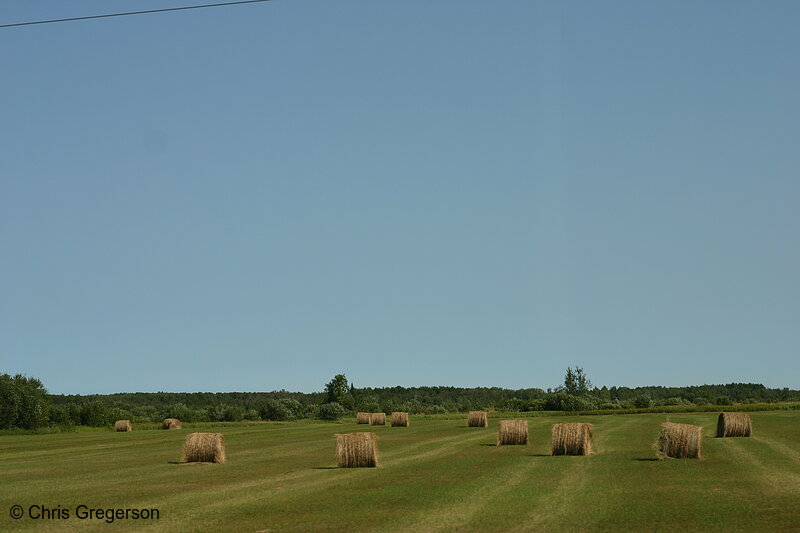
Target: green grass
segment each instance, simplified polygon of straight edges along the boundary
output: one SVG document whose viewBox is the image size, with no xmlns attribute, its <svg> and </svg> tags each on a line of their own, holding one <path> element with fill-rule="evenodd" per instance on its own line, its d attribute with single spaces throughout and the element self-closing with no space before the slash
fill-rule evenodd
<svg viewBox="0 0 800 533">
<path fill-rule="evenodd" d="M 799 531 L 800 519 L 800 411 L 752 412 L 754 438 L 715 439 L 716 415 L 709 413 L 650 414 L 568 417 L 566 421 L 587 421 L 594 424 L 596 455 L 585 457 L 549 457 L 550 426 L 565 416 L 529 417 L 530 445 L 495 447 L 498 417 L 490 418 L 490 428 L 464 428 L 464 419 L 413 418 L 411 428 L 358 426 L 354 423 L 313 423 L 187 424 L 182 431 L 149 430 L 0 435 L 0 530 L 71 530 L 149 529 L 171 531 L 407 531 L 411 532 L 468 531 Z M 159 508 L 159 521 L 120 521 L 110 525 L 102 521 L 69 520 L 14 520 L 8 515 L 11 505 L 41 504 L 73 510 L 79 503 L 95 507 Z M 704 460 L 655 460 L 651 446 L 658 434 L 659 423 L 666 420 L 704 425 Z M 334 464 L 335 432 L 374 430 L 379 436 L 381 466 L 376 469 L 335 469 Z M 225 465 L 178 465 L 185 433 L 199 429 L 225 433 L 228 461 Z"/>
</svg>

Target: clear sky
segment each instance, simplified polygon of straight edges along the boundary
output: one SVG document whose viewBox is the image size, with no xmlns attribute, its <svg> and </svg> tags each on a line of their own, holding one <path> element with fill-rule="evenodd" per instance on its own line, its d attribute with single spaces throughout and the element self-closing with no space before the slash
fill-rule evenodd
<svg viewBox="0 0 800 533">
<path fill-rule="evenodd" d="M 558 385 L 567 365 L 582 365 L 596 385 L 682 385 L 742 381 L 800 388 L 800 148 L 800 4 L 794 1 L 746 2 L 322 1 L 276 0 L 268 3 L 0 30 L 0 371 L 40 377 L 51 392 L 320 390 L 333 374 L 343 372 L 359 386 L 424 385 L 543 387 Z M 189 5 L 184 0 L 2 0 L 0 23 Z"/>
</svg>

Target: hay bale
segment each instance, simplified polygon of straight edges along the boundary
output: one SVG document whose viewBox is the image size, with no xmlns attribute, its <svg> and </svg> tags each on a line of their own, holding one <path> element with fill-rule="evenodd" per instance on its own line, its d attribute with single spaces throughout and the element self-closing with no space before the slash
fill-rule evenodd
<svg viewBox="0 0 800 533">
<path fill-rule="evenodd" d="M 467 425 L 469 427 L 488 427 L 488 413 L 485 411 L 471 411 L 468 416 Z"/>
<path fill-rule="evenodd" d="M 528 445 L 528 424 L 527 420 L 502 420 L 500 423 L 498 439 L 497 445 Z"/>
<path fill-rule="evenodd" d="M 358 412 L 357 414 L 357 418 L 356 423 L 359 424 L 369 424 L 370 422 L 370 413 L 364 412 Z"/>
<path fill-rule="evenodd" d="M 409 420 L 409 416 L 408 412 L 392 412 L 391 417 L 391 427 L 407 427 L 410 425 Z"/>
<path fill-rule="evenodd" d="M 127 432 L 132 431 L 132 425 L 130 420 L 117 420 L 114 425 L 115 431 L 120 432 Z"/>
<path fill-rule="evenodd" d="M 720 438 L 725 437 L 750 437 L 752 432 L 752 424 L 749 415 L 742 413 L 728 413 L 724 412 L 719 414 L 716 437 Z"/>
<path fill-rule="evenodd" d="M 593 453 L 592 448 L 592 424 L 588 423 L 560 423 L 553 425 L 552 430 L 551 451 L 552 455 L 589 455 Z"/>
<path fill-rule="evenodd" d="M 378 467 L 377 446 L 377 437 L 375 433 L 367 432 L 355 432 L 357 433 L 340 434 L 336 434 L 336 459 L 338 467 L 344 467 L 348 468 L 359 467 Z"/>
<path fill-rule="evenodd" d="M 656 450 L 656 454 L 659 459 L 670 458 L 701 458 L 702 434 L 702 427 L 688 424 L 681 424 L 665 422 L 661 424 L 661 433 L 655 445 Z"/>
<path fill-rule="evenodd" d="M 173 418 L 166 418 L 162 424 L 162 428 L 166 430 L 174 430 L 182 428 L 182 423 L 179 419 Z"/>
<path fill-rule="evenodd" d="M 218 433 L 191 433 L 186 436 L 183 452 L 183 462 L 190 462 L 219 463 L 225 463 L 226 459 L 225 451 L 224 438 L 222 434 Z"/>
<path fill-rule="evenodd" d="M 386 425 L 386 417 L 385 413 L 380 413 L 370 413 L 370 418 L 369 425 Z"/>
</svg>

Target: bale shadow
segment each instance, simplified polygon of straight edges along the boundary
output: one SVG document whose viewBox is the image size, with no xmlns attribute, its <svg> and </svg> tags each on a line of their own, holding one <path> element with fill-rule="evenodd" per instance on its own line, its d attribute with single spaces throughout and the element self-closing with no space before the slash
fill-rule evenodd
<svg viewBox="0 0 800 533">
<path fill-rule="evenodd" d="M 337 469 L 340 467 L 328 466 L 321 466 L 319 467 L 314 467 L 311 469 L 318 470 L 324 470 L 333 469 Z"/>
<path fill-rule="evenodd" d="M 550 457 L 553 455 L 549 454 L 545 454 L 539 453 L 541 454 L 528 454 L 529 457 Z"/>
<path fill-rule="evenodd" d="M 482 443 L 484 444 L 479 444 L 479 446 L 492 447 L 496 447 L 499 445 L 492 443 Z"/>
<path fill-rule="evenodd" d="M 168 464 L 178 465 L 184 463 L 181 461 L 168 461 Z"/>
<path fill-rule="evenodd" d="M 633 460 L 641 462 L 645 462 L 660 461 L 658 458 L 636 458 Z"/>
</svg>

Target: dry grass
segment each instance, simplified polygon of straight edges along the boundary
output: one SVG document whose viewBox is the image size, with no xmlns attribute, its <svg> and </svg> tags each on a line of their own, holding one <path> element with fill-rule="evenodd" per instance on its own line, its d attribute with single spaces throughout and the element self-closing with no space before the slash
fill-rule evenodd
<svg viewBox="0 0 800 533">
<path fill-rule="evenodd" d="M 115 422 L 114 427 L 115 431 L 120 432 L 127 432 L 132 431 L 132 425 L 130 420 L 119 420 Z"/>
<path fill-rule="evenodd" d="M 186 436 L 183 453 L 183 462 L 224 463 L 226 460 L 224 438 L 222 434 L 216 433 L 191 433 Z"/>
<path fill-rule="evenodd" d="M 179 419 L 173 418 L 165 418 L 162 424 L 162 428 L 166 430 L 174 430 L 182 428 L 182 423 Z"/>
<path fill-rule="evenodd" d="M 359 424 L 370 424 L 370 413 L 364 412 L 358 412 L 357 414 L 356 423 Z"/>
<path fill-rule="evenodd" d="M 528 445 L 528 424 L 527 420 L 504 420 L 500 422 L 498 440 L 497 445 Z"/>
<path fill-rule="evenodd" d="M 407 427 L 410 425 L 408 412 L 392 412 L 391 417 L 391 427 Z"/>
<path fill-rule="evenodd" d="M 370 413 L 370 418 L 369 425 L 386 425 L 386 417 L 385 413 Z"/>
<path fill-rule="evenodd" d="M 724 412 L 719 414 L 716 437 L 750 437 L 752 432 L 752 425 L 750 417 L 745 413 L 726 413 Z"/>
<path fill-rule="evenodd" d="M 367 432 L 356 432 L 358 433 L 336 434 L 336 459 L 338 467 L 345 467 L 349 468 L 358 467 L 378 467 L 377 446 L 377 437 L 375 433 Z"/>
<path fill-rule="evenodd" d="M 559 423 L 552 426 L 552 432 L 551 451 L 552 455 L 589 455 L 593 453 L 592 448 L 592 424 L 586 423 Z"/>
<path fill-rule="evenodd" d="M 661 432 L 659 438 L 655 444 L 656 454 L 659 459 L 670 458 L 701 458 L 702 436 L 702 427 L 688 424 L 681 424 L 665 422 L 661 424 Z"/>
<path fill-rule="evenodd" d="M 488 413 L 485 411 L 471 411 L 468 416 L 467 425 L 469 427 L 488 427 Z"/>
</svg>

